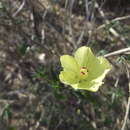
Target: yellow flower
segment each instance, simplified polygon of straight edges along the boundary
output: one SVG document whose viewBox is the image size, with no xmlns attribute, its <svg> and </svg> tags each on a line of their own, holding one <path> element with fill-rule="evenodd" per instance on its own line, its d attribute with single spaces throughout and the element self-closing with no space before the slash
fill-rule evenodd
<svg viewBox="0 0 130 130">
<path fill-rule="evenodd" d="M 89 47 L 82 46 L 84 47 L 80 47 L 75 53 L 74 56 L 64 55 L 60 57 L 61 64 L 63 68 L 63 71 L 61 71 L 59 77 L 62 83 L 72 86 L 75 89 L 82 89 L 91 91 L 96 92 L 103 83 L 103 81 L 102 81 L 105 77 L 108 72 L 110 71 L 111 67 L 111 66 L 107 59 L 101 56 L 96 58 Z"/>
</svg>

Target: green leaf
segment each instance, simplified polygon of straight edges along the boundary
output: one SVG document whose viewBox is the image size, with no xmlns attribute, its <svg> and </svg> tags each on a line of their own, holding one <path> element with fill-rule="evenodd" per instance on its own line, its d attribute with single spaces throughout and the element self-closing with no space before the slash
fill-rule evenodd
<svg viewBox="0 0 130 130">
<path fill-rule="evenodd" d="M 19 52 L 22 56 L 26 54 L 27 49 L 28 45 L 25 43 L 23 43 L 23 45 L 22 43 L 18 49 Z"/>
</svg>

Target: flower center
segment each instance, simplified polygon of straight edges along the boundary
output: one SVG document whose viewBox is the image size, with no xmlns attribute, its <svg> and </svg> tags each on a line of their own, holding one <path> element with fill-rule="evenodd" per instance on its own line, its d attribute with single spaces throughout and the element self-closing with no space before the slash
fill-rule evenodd
<svg viewBox="0 0 130 130">
<path fill-rule="evenodd" d="M 85 79 L 88 75 L 88 69 L 85 67 L 81 67 L 80 72 L 80 77 L 81 79 Z"/>
</svg>

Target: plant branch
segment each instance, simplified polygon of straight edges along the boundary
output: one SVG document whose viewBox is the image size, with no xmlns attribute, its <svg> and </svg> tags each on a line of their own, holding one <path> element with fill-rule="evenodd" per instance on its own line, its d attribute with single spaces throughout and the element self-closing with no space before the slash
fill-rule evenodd
<svg viewBox="0 0 130 130">
<path fill-rule="evenodd" d="M 118 17 L 116 18 L 110 21 L 110 22 L 114 22 L 123 20 L 128 19 L 130 18 L 130 15 L 126 15 L 128 16 Z M 107 24 L 103 24 L 96 29 L 98 30 L 105 27 L 106 25 Z"/>
<path fill-rule="evenodd" d="M 122 43 L 126 43 L 124 42 L 126 41 L 124 37 L 119 34 L 112 26 L 109 30 L 109 31 L 114 37 L 119 39 Z M 98 11 L 103 19 L 104 19 L 104 21 L 106 25 L 111 23 L 106 17 L 103 11 L 99 6 L 99 5 L 96 1 L 95 6 L 98 10 Z"/>
<path fill-rule="evenodd" d="M 105 56 L 104 54 L 104 57 L 108 57 L 118 55 L 123 53 L 128 52 L 130 51 L 130 47 L 122 49 L 106 54 Z"/>
<path fill-rule="evenodd" d="M 15 17 L 23 8 L 25 4 L 25 0 L 23 0 L 22 4 L 20 6 L 17 10 L 12 16 Z"/>
<path fill-rule="evenodd" d="M 128 64 L 126 67 L 126 71 L 128 80 L 128 85 L 129 89 L 128 87 L 129 91 L 129 93 L 128 102 L 126 108 L 126 110 L 124 120 L 121 130 L 125 130 L 125 128 L 127 121 L 130 107 L 130 76 L 128 68 Z"/>
</svg>

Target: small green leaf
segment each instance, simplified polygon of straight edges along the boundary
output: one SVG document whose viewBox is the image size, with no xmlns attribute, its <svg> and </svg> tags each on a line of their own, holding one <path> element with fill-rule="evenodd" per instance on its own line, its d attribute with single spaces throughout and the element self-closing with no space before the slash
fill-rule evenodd
<svg viewBox="0 0 130 130">
<path fill-rule="evenodd" d="M 21 55 L 25 55 L 27 50 L 28 45 L 26 43 L 22 43 L 24 44 L 21 44 L 19 48 L 18 47 L 19 52 Z"/>
</svg>

